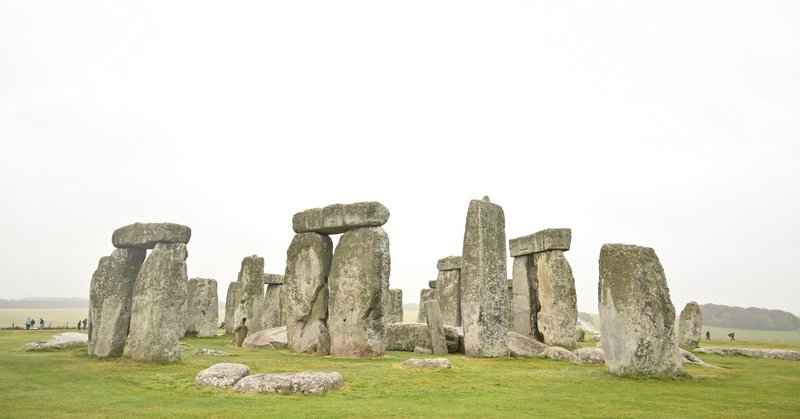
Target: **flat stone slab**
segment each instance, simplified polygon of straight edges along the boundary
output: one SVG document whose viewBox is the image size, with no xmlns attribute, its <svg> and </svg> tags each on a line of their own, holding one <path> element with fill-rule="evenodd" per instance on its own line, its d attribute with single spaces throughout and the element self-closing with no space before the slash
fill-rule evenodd
<svg viewBox="0 0 800 419">
<path fill-rule="evenodd" d="M 328 234 L 339 234 L 359 227 L 375 227 L 384 225 L 388 220 L 390 214 L 388 209 L 378 202 L 360 202 L 349 204 L 335 204 L 320 208 L 309 209 L 293 215 L 293 229 L 296 233 L 313 232 Z"/>
<path fill-rule="evenodd" d="M 557 360 L 572 360 L 572 352 L 564 348 L 556 346 L 549 347 L 542 353 L 545 357 Z"/>
<path fill-rule="evenodd" d="M 460 270 L 462 267 L 462 260 L 463 262 L 462 256 L 450 256 L 440 259 L 437 263 L 437 268 L 439 271 L 456 270 Z"/>
<path fill-rule="evenodd" d="M 508 331 L 508 346 L 509 352 L 511 357 L 526 356 L 537 356 L 542 355 L 545 350 L 549 348 L 549 346 L 536 340 L 532 337 L 523 335 L 513 331 Z"/>
<path fill-rule="evenodd" d="M 344 383 L 342 376 L 338 372 L 332 371 L 302 371 L 304 372 L 277 374 L 257 374 L 246 377 L 239 381 L 234 387 L 234 391 L 239 393 L 254 394 L 296 394 L 309 395 L 322 394 L 328 391 L 340 388 Z"/>
<path fill-rule="evenodd" d="M 699 353 L 725 356 L 736 355 L 740 355 L 755 358 L 760 358 L 784 360 L 800 361 L 800 352 L 791 350 L 769 349 L 735 348 L 711 347 L 705 347 L 703 348 L 695 349 L 694 352 Z"/>
<path fill-rule="evenodd" d="M 281 326 L 256 332 L 247 336 L 243 342 L 242 347 L 248 349 L 280 349 L 288 347 L 287 326 Z"/>
<path fill-rule="evenodd" d="M 281 285 L 285 282 L 284 281 L 283 275 L 278 274 L 274 274 L 266 273 L 263 275 L 264 279 L 264 284 L 267 285 Z"/>
<path fill-rule="evenodd" d="M 598 347 L 587 347 L 575 350 L 572 354 L 570 359 L 573 364 L 605 364 L 605 355 L 603 349 Z"/>
<path fill-rule="evenodd" d="M 442 369 L 448 369 L 452 367 L 452 366 L 449 360 L 445 358 L 434 358 L 426 359 L 410 358 L 403 362 L 401 366 L 409 368 L 419 368 Z"/>
<path fill-rule="evenodd" d="M 191 229 L 187 226 L 171 223 L 140 223 L 136 223 L 122 227 L 114 231 L 112 235 L 112 244 L 117 248 L 136 248 L 153 249 L 157 243 L 180 243 L 187 244 L 191 237 Z"/>
<path fill-rule="evenodd" d="M 566 251 L 570 249 L 571 239 L 571 229 L 567 228 L 560 228 L 558 229 L 548 229 L 537 232 L 533 234 L 516 238 L 509 240 L 509 245 L 511 256 L 514 257 L 526 255 L 552 250 L 559 250 Z"/>
<path fill-rule="evenodd" d="M 198 373 L 195 381 L 197 386 L 206 387 L 228 388 L 233 386 L 243 378 L 250 375 L 250 369 L 247 365 L 234 363 L 218 363 Z"/>
<path fill-rule="evenodd" d="M 207 356 L 230 356 L 230 354 L 226 352 L 208 348 L 198 348 L 195 353 L 196 355 Z"/>
<path fill-rule="evenodd" d="M 45 342 L 35 342 L 26 344 L 22 347 L 24 351 L 31 351 L 49 349 L 59 349 L 75 347 L 88 346 L 88 335 L 83 333 L 71 332 L 66 332 L 54 336 Z"/>
</svg>

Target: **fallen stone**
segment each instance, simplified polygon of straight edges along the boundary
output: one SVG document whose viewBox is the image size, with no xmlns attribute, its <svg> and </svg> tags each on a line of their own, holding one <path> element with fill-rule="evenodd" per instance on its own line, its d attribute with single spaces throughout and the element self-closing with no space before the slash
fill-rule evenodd
<svg viewBox="0 0 800 419">
<path fill-rule="evenodd" d="M 388 208 L 377 202 L 360 202 L 351 204 L 336 204 L 320 208 L 309 209 L 293 215 L 293 228 L 296 233 L 313 232 L 325 234 L 340 234 L 356 228 L 369 227 L 378 227 L 384 225 L 388 220 L 390 214 Z"/>
<path fill-rule="evenodd" d="M 452 368 L 450 361 L 446 358 L 433 358 L 425 359 L 411 358 L 404 361 L 401 366 L 408 368 L 419 368 L 442 369 L 448 369 Z"/>
<path fill-rule="evenodd" d="M 460 275 L 460 270 L 447 270 L 445 271 L 439 271 L 437 281 L 437 287 L 434 292 L 435 298 L 439 303 L 443 321 L 445 325 L 461 326 Z"/>
<path fill-rule="evenodd" d="M 562 229 L 546 229 L 533 234 L 509 240 L 510 253 L 512 257 L 516 257 L 524 255 L 528 255 L 551 250 L 569 251 L 571 242 L 571 229 L 564 228 Z"/>
<path fill-rule="evenodd" d="M 198 373 L 195 380 L 197 386 L 204 387 L 210 387 L 225 388 L 232 387 L 245 377 L 250 375 L 250 368 L 244 364 L 230 363 L 218 363 Z"/>
<path fill-rule="evenodd" d="M 546 349 L 542 354 L 546 357 L 556 360 L 571 360 L 573 354 L 568 350 L 564 348 L 556 346 L 551 346 Z"/>
<path fill-rule="evenodd" d="M 550 346 L 575 347 L 575 327 L 578 315 L 575 283 L 571 268 L 562 251 L 558 250 L 543 251 L 532 256 L 535 276 L 536 291 L 539 309 L 537 315 L 536 326 L 544 342 Z"/>
<path fill-rule="evenodd" d="M 589 347 L 585 348 L 580 348 L 572 352 L 571 362 L 575 364 L 601 364 L 605 363 L 605 355 L 602 348 L 596 347 Z"/>
<path fill-rule="evenodd" d="M 529 336 L 526 336 L 513 331 L 508 331 L 508 346 L 509 352 L 511 357 L 528 356 L 538 356 L 543 354 L 543 352 L 550 347 L 542 343 Z"/>
<path fill-rule="evenodd" d="M 699 353 L 725 356 L 736 355 L 740 355 L 753 358 L 761 358 L 781 360 L 800 361 L 800 352 L 791 350 L 769 349 L 735 348 L 709 347 L 705 347 L 703 348 L 695 349 L 694 352 Z"/>
<path fill-rule="evenodd" d="M 688 363 L 705 367 L 714 368 L 720 368 L 714 365 L 706 363 L 697 357 L 692 353 L 682 348 L 679 348 L 681 359 L 684 364 Z"/>
<path fill-rule="evenodd" d="M 403 322 L 403 306 L 402 289 L 389 289 L 387 315 L 387 323 L 398 323 Z"/>
<path fill-rule="evenodd" d="M 196 355 L 207 356 L 230 356 L 230 354 L 226 352 L 208 348 L 198 348 L 195 352 Z"/>
<path fill-rule="evenodd" d="M 701 338 L 703 318 L 702 312 L 700 306 L 693 301 L 688 303 L 682 311 L 679 318 L 677 340 L 678 338 L 678 345 L 690 348 L 697 348 Z"/>
<path fill-rule="evenodd" d="M 26 344 L 22 347 L 24 351 L 32 351 L 48 349 L 60 349 L 76 347 L 84 347 L 88 345 L 88 335 L 83 333 L 71 332 L 66 332 L 54 336 L 45 342 L 35 342 Z"/>
<path fill-rule="evenodd" d="M 207 278 L 193 278 L 189 280 L 187 290 L 187 319 L 185 336 L 198 337 L 215 337 L 219 321 L 219 308 L 217 292 L 217 284 L 216 280 Z"/>
<path fill-rule="evenodd" d="M 171 223 L 135 223 L 115 230 L 112 235 L 112 243 L 115 248 L 130 248 L 153 249 L 157 243 L 180 243 L 187 244 L 191 236 L 191 229 L 187 226 Z"/>
<path fill-rule="evenodd" d="M 439 271 L 460 270 L 462 266 L 463 261 L 462 256 L 450 256 L 445 258 L 438 260 L 437 264 L 437 268 Z"/>
<path fill-rule="evenodd" d="M 248 349 L 280 349 L 288 347 L 287 330 L 286 326 L 273 328 L 259 331 L 248 335 L 243 342 L 242 347 Z"/>
<path fill-rule="evenodd" d="M 284 283 L 284 279 L 283 275 L 267 273 L 264 273 L 263 277 L 264 279 L 264 284 L 267 285 L 281 285 Z"/>
<path fill-rule="evenodd" d="M 332 371 L 306 371 L 302 372 L 278 374 L 259 374 L 247 376 L 239 381 L 234 387 L 234 392 L 249 394 L 292 394 L 313 395 L 322 394 L 339 388 L 345 383 L 342 377 L 338 372 Z"/>
</svg>

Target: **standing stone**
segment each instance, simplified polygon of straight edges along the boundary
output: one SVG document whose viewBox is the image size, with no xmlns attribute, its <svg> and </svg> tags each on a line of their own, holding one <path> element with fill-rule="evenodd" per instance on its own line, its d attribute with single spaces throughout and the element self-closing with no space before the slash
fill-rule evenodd
<svg viewBox="0 0 800 419">
<path fill-rule="evenodd" d="M 265 329 L 263 325 L 264 280 L 264 258 L 254 255 L 245 257 L 242 261 L 239 280 L 240 284 L 239 295 L 240 296 L 238 308 L 234 313 L 234 322 L 236 326 L 241 325 L 242 318 L 247 318 L 246 323 L 250 334 Z"/>
<path fill-rule="evenodd" d="M 437 266 L 439 270 L 437 281 L 437 287 L 435 291 L 436 298 L 439 302 L 442 314 L 444 324 L 448 325 L 461 326 L 461 292 L 460 288 L 461 268 L 461 257 L 458 257 L 457 263 L 452 262 L 454 257 L 449 257 L 440 260 Z"/>
<path fill-rule="evenodd" d="M 186 304 L 187 282 L 186 259 L 188 255 L 185 243 L 158 243 L 143 264 L 134 286 L 130 332 L 128 338 L 129 353 L 132 360 L 147 362 L 172 362 L 180 360 L 180 353 L 178 339 L 184 332 L 184 315 L 182 311 Z"/>
<path fill-rule="evenodd" d="M 152 249 L 159 243 L 179 243 L 188 244 L 191 237 L 191 229 L 187 226 L 171 223 L 135 223 L 115 230 L 112 235 L 112 244 L 118 248 L 133 248 Z"/>
<path fill-rule="evenodd" d="M 539 311 L 537 285 L 535 281 L 535 274 L 532 257 L 526 255 L 514 258 L 512 270 L 513 289 L 512 304 L 514 311 L 514 315 L 511 330 L 522 335 L 541 339 L 541 336 L 537 336 L 538 329 L 536 323 L 536 318 Z"/>
<path fill-rule="evenodd" d="M 681 313 L 679 318 L 678 333 L 678 345 L 691 348 L 697 348 L 701 338 L 703 319 L 701 308 L 696 302 L 692 301 L 687 304 Z"/>
<path fill-rule="evenodd" d="M 427 318 L 425 302 L 432 299 L 435 299 L 436 295 L 434 289 L 427 288 L 421 290 L 420 295 L 420 300 L 417 319 L 417 323 L 427 323 Z"/>
<path fill-rule="evenodd" d="M 240 296 L 239 292 L 240 284 L 237 280 L 229 284 L 226 296 L 225 321 L 225 333 L 232 336 L 235 326 L 235 312 L 238 307 L 240 300 Z"/>
<path fill-rule="evenodd" d="M 402 289 L 390 289 L 388 298 L 387 323 L 396 323 L 403 322 L 403 314 Z"/>
<path fill-rule="evenodd" d="M 217 283 L 215 279 L 201 278 L 193 278 L 188 281 L 187 296 L 187 323 L 185 335 L 195 337 L 215 337 L 219 318 L 218 306 Z"/>
<path fill-rule="evenodd" d="M 671 301 L 665 275 L 655 251 L 651 248 L 619 244 L 604 244 L 600 252 L 598 298 L 603 350 L 608 371 L 618 375 L 677 376 L 681 371 L 681 363 L 674 333 L 675 311 Z"/>
<path fill-rule="evenodd" d="M 295 353 L 308 353 L 327 355 L 330 350 L 330 336 L 327 322 L 328 314 L 328 289 L 327 284 L 331 266 L 333 247 L 330 237 L 316 233 L 301 233 L 295 235 L 287 251 L 287 263 L 284 278 L 283 292 L 285 317 L 287 326 L 287 335 L 289 350 Z"/>
<path fill-rule="evenodd" d="M 425 302 L 426 307 L 428 331 L 430 335 L 432 353 L 435 355 L 442 355 L 448 353 L 444 326 L 438 301 L 434 299 Z"/>
<path fill-rule="evenodd" d="M 471 200 L 467 214 L 462 255 L 463 261 L 461 274 L 462 296 L 462 320 L 464 331 L 465 354 L 470 357 L 502 357 L 508 355 L 507 340 L 508 325 L 507 308 L 507 276 L 505 226 L 504 214 L 501 207 L 490 202 L 487 196 L 481 200 Z"/>
<path fill-rule="evenodd" d="M 284 325 L 283 306 L 283 299 L 282 294 L 283 284 L 268 284 L 264 297 L 263 320 L 263 325 L 265 329 L 275 328 Z"/>
<path fill-rule="evenodd" d="M 92 277 L 90 288 L 90 304 L 88 328 L 88 354 L 103 357 L 120 357 L 123 353 L 131 319 L 132 295 L 135 281 L 145 258 L 146 249 L 116 249 L 110 256 L 102 257 Z"/>
<path fill-rule="evenodd" d="M 293 228 L 296 233 L 313 232 L 324 234 L 339 234 L 357 228 L 382 226 L 387 222 L 390 214 L 388 209 L 383 205 L 377 202 L 360 202 L 351 204 L 336 204 L 321 208 L 310 209 L 294 214 L 293 219 Z"/>
<path fill-rule="evenodd" d="M 512 301 L 513 301 L 513 279 L 507 279 L 507 291 L 506 306 L 507 322 L 509 329 L 513 323 L 514 313 L 514 309 Z"/>
<path fill-rule="evenodd" d="M 576 293 L 573 274 L 569 263 L 560 249 L 533 254 L 533 262 L 535 267 L 538 298 L 539 298 L 540 309 L 537 315 L 537 327 L 543 338 L 545 343 L 551 346 L 559 346 L 567 348 L 575 347 L 575 328 L 578 314 Z"/>
<path fill-rule="evenodd" d="M 329 281 L 330 298 L 329 315 L 329 324 L 331 335 L 331 356 L 370 357 L 383 355 L 387 341 L 384 313 L 388 297 L 390 266 L 389 237 L 381 227 L 367 227 L 348 231 L 342 235 L 334 253 Z"/>
</svg>

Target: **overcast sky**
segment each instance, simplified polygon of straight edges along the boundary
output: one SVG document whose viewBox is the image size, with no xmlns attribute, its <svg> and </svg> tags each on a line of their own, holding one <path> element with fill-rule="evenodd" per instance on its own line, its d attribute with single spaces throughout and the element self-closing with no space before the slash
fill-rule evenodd
<svg viewBox="0 0 800 419">
<path fill-rule="evenodd" d="M 86 297 L 99 258 L 112 253 L 111 234 L 116 228 L 135 222 L 176 222 L 192 227 L 188 264 L 189 277 L 215 277 L 222 299 L 246 254 L 265 256 L 267 272 L 283 274 L 294 212 L 330 204 L 377 200 L 390 208 L 391 287 L 403 289 L 405 302 L 417 302 L 420 289 L 437 276 L 436 260 L 461 253 L 468 201 L 487 195 L 505 210 L 507 239 L 558 226 L 572 228 L 572 249 L 565 254 L 574 271 L 580 311 L 597 312 L 598 255 L 603 242 L 653 246 L 662 262 L 677 312 L 689 301 L 800 311 L 800 1 L 541 2 L 455 1 L 342 2 L 55 2 L 2 0 L 0 10 L 0 299 L 41 296 Z"/>
</svg>

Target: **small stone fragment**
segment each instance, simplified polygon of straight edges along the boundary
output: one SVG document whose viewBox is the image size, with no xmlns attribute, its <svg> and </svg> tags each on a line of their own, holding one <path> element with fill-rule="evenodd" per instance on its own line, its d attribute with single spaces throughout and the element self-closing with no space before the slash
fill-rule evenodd
<svg viewBox="0 0 800 419">
<path fill-rule="evenodd" d="M 226 352 L 213 349 L 209 348 L 198 348 L 195 352 L 196 355 L 207 356 L 230 356 L 230 354 Z"/>
<path fill-rule="evenodd" d="M 234 387 L 234 391 L 238 393 L 253 394 L 294 394 L 311 395 L 322 394 L 328 391 L 337 389 L 344 385 L 344 381 L 342 377 L 338 372 L 332 371 L 303 371 L 305 372 L 277 374 L 257 374 L 246 377 L 239 381 Z"/>
<path fill-rule="evenodd" d="M 452 364 L 450 362 L 447 358 L 432 358 L 426 359 L 410 358 L 406 360 L 400 365 L 409 368 L 419 368 L 442 369 L 448 369 L 452 368 Z"/>
</svg>

